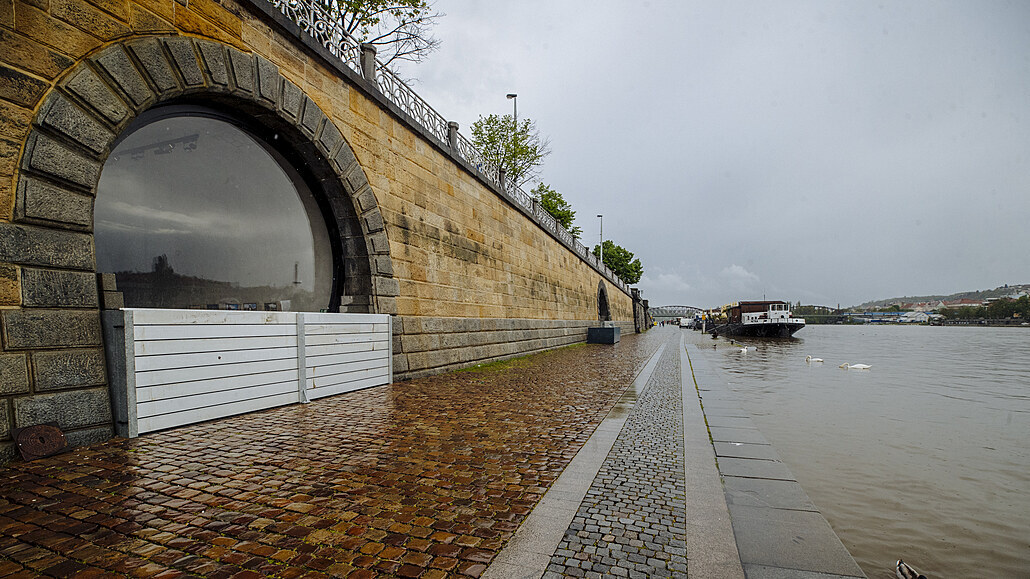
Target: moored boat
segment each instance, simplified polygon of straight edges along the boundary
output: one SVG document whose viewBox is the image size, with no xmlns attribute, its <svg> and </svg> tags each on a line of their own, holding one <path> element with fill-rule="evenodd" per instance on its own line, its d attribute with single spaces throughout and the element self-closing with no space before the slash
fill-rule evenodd
<svg viewBox="0 0 1030 579">
<path fill-rule="evenodd" d="M 709 332 L 715 335 L 743 336 L 752 337 L 790 337 L 796 332 L 805 326 L 805 319 L 792 317 L 789 302 L 779 301 L 741 301 L 729 307 L 726 313 L 728 321 L 711 328 Z"/>
</svg>

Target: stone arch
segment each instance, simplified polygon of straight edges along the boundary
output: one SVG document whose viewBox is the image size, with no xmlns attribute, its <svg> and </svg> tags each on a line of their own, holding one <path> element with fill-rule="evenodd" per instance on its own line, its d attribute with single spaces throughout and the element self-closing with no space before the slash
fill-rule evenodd
<svg viewBox="0 0 1030 579">
<path fill-rule="evenodd" d="M 603 278 L 598 284 L 597 298 L 598 316 L 598 320 L 602 322 L 609 321 L 611 320 L 611 314 L 608 297 L 607 287 Z"/>
<path fill-rule="evenodd" d="M 277 66 L 266 59 L 217 42 L 180 36 L 150 36 L 124 40 L 105 46 L 70 69 L 43 100 L 30 129 L 20 162 L 13 221 L 28 225 L 20 232 L 28 244 L 35 238 L 52 247 L 52 255 L 35 256 L 31 264 L 95 272 L 93 240 L 93 201 L 103 165 L 120 134 L 144 111 L 168 104 L 197 104 L 230 110 L 248 119 L 266 136 L 284 137 L 283 152 L 292 163 L 301 163 L 318 196 L 339 261 L 331 304 L 339 304 L 342 310 L 396 314 L 397 283 L 394 278 L 384 220 L 365 174 L 339 128 L 298 86 L 282 76 Z M 52 231 L 36 229 L 38 224 Z"/>
</svg>

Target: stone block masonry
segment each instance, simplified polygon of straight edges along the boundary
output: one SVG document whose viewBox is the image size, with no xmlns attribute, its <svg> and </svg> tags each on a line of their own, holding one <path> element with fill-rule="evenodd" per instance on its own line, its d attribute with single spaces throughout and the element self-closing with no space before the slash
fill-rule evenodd
<svg viewBox="0 0 1030 579">
<path fill-rule="evenodd" d="M 609 281 L 463 161 L 452 149 L 382 95 L 376 85 L 340 63 L 262 0 L 191 1 L 163 0 L 63 0 L 55 2 L 0 0 L 0 379 L 0 464 L 14 455 L 10 428 L 57 420 L 73 442 L 98 439 L 110 431 L 110 412 L 104 412 L 106 377 L 99 308 L 119 306 L 118 293 L 97 290 L 93 214 L 97 182 L 113 145 L 139 115 L 154 107 L 183 103 L 232 110 L 281 137 L 321 185 L 321 207 L 336 236 L 340 267 L 337 290 L 341 311 L 386 313 L 398 316 L 394 363 L 398 378 L 420 376 L 585 340 L 586 328 L 598 320 L 598 287 L 605 288 L 611 318 L 627 333 L 633 328 L 634 299 Z"/>
<path fill-rule="evenodd" d="M 394 326 L 394 370 L 397 377 L 408 379 L 519 356 L 585 341 L 589 327 L 594 326 L 597 322 L 560 320 L 451 318 L 433 317 L 399 317 Z M 633 321 L 619 323 L 622 330 L 632 332 Z"/>
</svg>

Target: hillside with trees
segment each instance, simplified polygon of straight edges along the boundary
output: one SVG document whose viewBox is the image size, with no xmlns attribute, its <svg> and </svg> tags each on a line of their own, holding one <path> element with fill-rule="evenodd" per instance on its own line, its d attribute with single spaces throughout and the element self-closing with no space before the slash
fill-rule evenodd
<svg viewBox="0 0 1030 579">
<path fill-rule="evenodd" d="M 990 299 L 999 298 L 1022 292 L 1030 292 L 1030 284 L 1007 284 L 998 288 L 987 290 L 977 290 L 944 295 L 908 296 L 870 301 L 850 308 L 856 311 L 877 310 L 896 305 L 937 301 L 954 301 L 962 299 L 969 299 L 983 301 Z"/>
</svg>

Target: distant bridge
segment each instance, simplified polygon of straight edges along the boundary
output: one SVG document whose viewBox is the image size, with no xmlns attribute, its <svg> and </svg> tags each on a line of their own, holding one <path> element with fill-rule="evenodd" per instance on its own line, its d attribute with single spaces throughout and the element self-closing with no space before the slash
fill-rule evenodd
<svg viewBox="0 0 1030 579">
<path fill-rule="evenodd" d="M 692 317 L 704 309 L 698 307 L 686 305 L 667 305 L 665 306 L 657 306 L 649 307 L 649 313 L 653 319 L 666 318 Z"/>
</svg>

